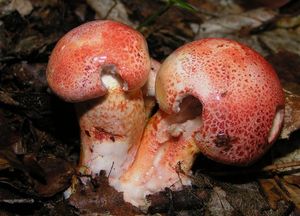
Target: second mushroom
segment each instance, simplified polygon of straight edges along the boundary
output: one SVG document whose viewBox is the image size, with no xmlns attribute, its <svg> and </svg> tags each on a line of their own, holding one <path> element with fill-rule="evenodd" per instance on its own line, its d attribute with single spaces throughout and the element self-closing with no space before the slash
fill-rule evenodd
<svg viewBox="0 0 300 216">
<path fill-rule="evenodd" d="M 284 95 L 276 73 L 268 62 L 256 52 L 242 44 L 226 39 L 205 39 L 186 44 L 175 51 L 163 62 L 156 79 L 156 96 L 160 109 L 152 118 L 146 127 L 140 147 L 133 163 L 125 173 L 121 176 L 120 181 L 115 187 L 120 191 L 124 192 L 124 199 L 136 206 L 142 206 L 146 203 L 145 199 L 146 195 L 161 191 L 166 187 L 176 190 L 191 184 L 190 172 L 196 153 L 200 152 L 212 159 L 222 163 L 241 166 L 251 164 L 260 158 L 270 147 L 280 133 L 284 115 Z"/>
</svg>

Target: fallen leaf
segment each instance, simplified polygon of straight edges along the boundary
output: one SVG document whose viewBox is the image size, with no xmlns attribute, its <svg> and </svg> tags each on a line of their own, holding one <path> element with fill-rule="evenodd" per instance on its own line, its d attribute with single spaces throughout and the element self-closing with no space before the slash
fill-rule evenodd
<svg viewBox="0 0 300 216">
<path fill-rule="evenodd" d="M 127 203 L 123 200 L 123 194 L 117 191 L 113 188 L 109 186 L 107 177 L 103 174 L 101 174 L 94 179 L 87 181 L 85 185 L 79 181 L 75 186 L 75 193 L 72 194 L 69 199 L 69 203 L 73 206 L 77 208 L 81 215 L 83 214 L 86 215 L 102 214 L 113 215 L 125 215 L 129 216 L 138 215 L 142 215 L 142 212 L 138 209 Z"/>
<path fill-rule="evenodd" d="M 33 7 L 30 1 L 28 0 L 12 0 L 9 5 L 6 6 L 4 10 L 7 12 L 10 11 L 18 11 L 19 14 L 23 16 L 29 15 L 33 9 Z"/>
<path fill-rule="evenodd" d="M 298 187 L 299 189 L 300 187 L 300 176 L 290 175 L 285 176 L 283 177 L 286 182 L 292 185 L 294 185 Z"/>
<path fill-rule="evenodd" d="M 294 204 L 297 209 L 300 209 L 300 195 L 299 197 L 300 191 L 300 185 L 295 184 L 295 180 L 299 182 L 299 176 L 282 176 L 284 177 L 276 176 L 272 177 L 274 178 L 264 179 L 259 179 L 259 182 L 263 190 L 263 191 L 267 198 L 271 207 L 276 210 L 277 206 L 277 205 L 280 200 L 285 200 Z"/>
<path fill-rule="evenodd" d="M 70 163 L 65 160 L 59 158 L 51 157 L 46 157 L 38 161 L 38 165 L 42 168 L 44 174 L 43 178 L 47 181 L 45 182 L 35 181 L 34 188 L 38 195 L 44 197 L 50 197 L 58 193 L 63 191 L 69 187 L 71 183 L 71 179 L 74 173 L 74 168 Z"/>
<path fill-rule="evenodd" d="M 167 188 L 163 191 L 153 194 L 149 195 L 146 197 L 150 204 L 147 213 L 153 214 L 158 213 L 168 213 L 177 211 L 181 212 L 184 210 L 193 210 L 197 209 L 201 210 L 203 208 L 204 202 L 207 202 L 210 196 L 211 190 L 207 189 L 196 189 L 185 187 L 179 191 L 172 191 Z"/>
<path fill-rule="evenodd" d="M 285 111 L 284 122 L 284 126 L 281 133 L 280 137 L 284 139 L 285 139 L 289 138 L 290 134 L 295 131 L 299 129 L 300 129 L 300 95 L 299 95 L 287 90 L 285 90 L 285 100 L 286 98 L 285 105 Z M 300 151 L 299 153 L 299 161 L 300 159 Z"/>
<path fill-rule="evenodd" d="M 23 61 L 19 64 L 16 64 L 10 69 L 13 74 L 12 80 L 20 86 L 20 88 L 25 88 L 27 89 L 32 88 L 33 93 L 34 92 L 39 91 L 39 92 L 45 90 L 48 86 L 46 79 L 46 72 L 45 74 L 46 68 L 46 64 L 36 63 L 35 64 L 29 63 L 25 62 L 27 61 Z"/>
<path fill-rule="evenodd" d="M 6 169 L 10 167 L 9 162 L 5 159 L 0 157 L 0 170 L 2 170 Z"/>
<path fill-rule="evenodd" d="M 210 214 L 211 215 L 216 215 L 214 216 L 221 215 L 233 215 L 235 212 L 234 208 L 232 207 L 226 198 L 226 193 L 222 188 L 218 187 L 214 187 L 213 190 L 209 203 L 208 204 L 207 203 Z"/>
<path fill-rule="evenodd" d="M 129 20 L 127 12 L 125 7 L 121 1 L 117 0 L 111 1 L 113 0 L 86 0 L 87 4 L 97 13 L 98 17 L 98 18 L 107 19 L 118 21 L 133 27 L 137 26 Z"/>
<path fill-rule="evenodd" d="M 285 177 L 283 180 L 283 183 L 285 187 L 288 192 L 288 194 L 290 199 L 294 204 L 297 209 L 300 209 L 300 198 L 299 193 L 300 195 L 300 190 L 299 185 L 297 186 L 293 184 L 290 184 L 285 181 Z"/>
<path fill-rule="evenodd" d="M 231 14 L 220 17 L 216 17 L 208 20 L 201 24 L 198 29 L 196 34 L 195 39 L 209 38 L 211 37 L 222 38 L 226 38 L 234 40 L 247 45 L 255 50 L 261 54 L 261 55 L 266 56 L 269 54 L 269 50 L 262 46 L 260 41 L 259 34 L 252 34 L 252 31 L 262 28 L 275 19 L 278 15 L 275 11 L 268 9 L 260 8 L 258 9 L 252 10 L 244 12 L 243 11 L 237 14 Z"/>
<path fill-rule="evenodd" d="M 9 105 L 18 106 L 19 104 L 18 102 L 13 99 L 9 93 L 2 91 L 0 91 L 0 103 L 7 105 Z"/>
<path fill-rule="evenodd" d="M 272 53 L 277 53 L 283 51 L 288 51 L 300 55 L 300 31 L 297 31 L 297 29 L 282 29 L 278 28 L 271 31 L 264 32 L 258 36 L 261 42 L 262 42 L 265 47 L 269 49 Z"/>
<path fill-rule="evenodd" d="M 258 181 L 266 198 L 267 198 L 269 204 L 272 209 L 277 209 L 278 207 L 278 202 L 284 198 L 282 190 L 280 189 L 274 179 L 258 179 Z"/>
<path fill-rule="evenodd" d="M 277 20 L 275 24 L 280 28 L 292 28 L 296 27 L 300 25 L 300 15 L 296 15 L 298 16 L 284 16 Z"/>
<path fill-rule="evenodd" d="M 233 34 L 237 33 L 243 29 L 247 28 L 249 33 L 253 29 L 265 24 L 265 23 L 269 22 L 274 19 L 278 15 L 275 11 L 263 8 L 247 11 L 243 13 L 237 14 L 232 14 L 219 18 L 214 18 L 203 23 L 200 26 L 199 32 L 196 38 L 202 38 L 218 36 L 225 36 L 229 34 Z"/>
</svg>

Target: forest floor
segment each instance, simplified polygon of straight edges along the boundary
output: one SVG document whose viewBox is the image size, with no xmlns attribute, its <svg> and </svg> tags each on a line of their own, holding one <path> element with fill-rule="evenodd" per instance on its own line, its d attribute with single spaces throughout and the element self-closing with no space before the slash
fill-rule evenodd
<svg viewBox="0 0 300 216">
<path fill-rule="evenodd" d="M 300 215 L 300 23 L 300 1 L 295 0 L 251 1 L 223 0 L 191 0 L 187 1 L 103 0 L 70 1 L 50 0 L 0 0 L 0 215 L 141 215 L 145 214 L 178 215 L 243 215 L 247 216 L 258 215 L 278 216 L 285 215 Z M 125 23 L 139 30 L 146 38 L 151 56 L 161 62 L 174 50 L 187 42 L 208 37 L 220 37 L 234 39 L 255 49 L 271 63 L 277 72 L 286 94 L 286 111 L 285 124 L 280 138 L 263 158 L 251 167 L 238 168 L 218 164 L 199 154 L 193 169 L 193 187 L 187 187 L 180 191 L 175 192 L 168 189 L 160 193 L 149 196 L 150 207 L 143 212 L 123 201 L 122 195 L 109 186 L 105 175 L 100 175 L 90 183 L 82 187 L 68 200 L 64 200 L 63 193 L 70 185 L 72 178 L 76 178 L 76 165 L 79 159 L 80 141 L 78 124 L 72 104 L 64 102 L 54 95 L 48 87 L 45 74 L 48 58 L 57 41 L 67 32 L 78 25 L 96 19 L 110 19 Z"/>
</svg>

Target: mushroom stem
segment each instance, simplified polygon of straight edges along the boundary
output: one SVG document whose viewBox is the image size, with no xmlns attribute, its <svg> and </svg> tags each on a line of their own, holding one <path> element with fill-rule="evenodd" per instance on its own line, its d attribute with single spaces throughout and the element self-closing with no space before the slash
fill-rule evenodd
<svg viewBox="0 0 300 216">
<path fill-rule="evenodd" d="M 202 122 L 199 116 L 201 105 L 192 97 L 187 97 L 182 104 L 187 104 L 187 106 L 182 106 L 179 113 L 171 115 L 159 110 L 151 119 L 147 125 L 141 143 L 139 150 L 132 165 L 128 169 L 120 178 L 120 182 L 113 184 L 116 189 L 124 193 L 124 199 L 136 206 L 141 206 L 145 204 L 145 196 L 163 190 L 168 187 L 174 190 L 181 189 L 183 185 L 190 185 L 191 183 L 189 176 L 191 167 L 194 161 L 195 157 L 199 150 L 194 140 L 194 134 L 201 126 Z"/>
<path fill-rule="evenodd" d="M 114 71 L 115 66 L 103 67 L 111 70 L 106 70 L 102 77 L 102 82 L 108 92 L 104 97 L 76 104 L 81 132 L 81 153 L 79 169 L 82 174 L 98 174 L 102 170 L 106 171 L 106 175 L 110 177 L 110 182 L 119 177 L 128 167 L 132 162 L 139 146 L 144 129 L 148 118 L 156 102 L 154 97 L 155 93 L 154 85 L 156 75 L 160 67 L 160 63 L 151 58 L 151 70 L 147 82 L 141 89 L 129 92 L 124 92 L 122 88 L 122 81 Z"/>
<path fill-rule="evenodd" d="M 155 106 L 157 102 L 155 96 L 155 84 L 156 76 L 158 72 L 161 65 L 161 63 L 156 60 L 152 58 L 150 58 L 150 64 L 151 68 L 146 84 L 142 87 L 142 91 L 144 96 L 145 110 L 146 108 L 147 117 L 150 118 L 153 113 L 153 109 Z"/>
<path fill-rule="evenodd" d="M 121 88 L 119 88 L 108 90 L 108 94 L 103 98 L 96 99 L 82 103 L 76 105 L 79 118 L 81 133 L 81 152 L 79 170 L 84 174 L 99 174 L 102 169 L 112 178 L 116 177 L 122 173 L 122 172 L 131 161 L 130 157 L 126 157 L 129 150 L 130 150 L 131 154 L 134 154 L 140 141 L 146 120 L 146 115 L 143 98 L 141 90 L 128 93 L 124 93 Z"/>
</svg>

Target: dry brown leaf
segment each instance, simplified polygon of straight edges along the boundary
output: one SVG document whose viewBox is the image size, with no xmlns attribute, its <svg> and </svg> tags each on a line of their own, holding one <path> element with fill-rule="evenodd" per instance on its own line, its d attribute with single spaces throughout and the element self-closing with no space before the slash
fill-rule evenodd
<svg viewBox="0 0 300 216">
<path fill-rule="evenodd" d="M 286 98 L 285 105 L 285 112 L 284 125 L 283 129 L 281 133 L 281 138 L 287 139 L 291 133 L 299 129 L 300 129 L 300 95 L 299 95 L 287 90 L 285 90 L 285 100 Z M 300 151 L 299 153 L 299 161 L 300 159 Z"/>
<path fill-rule="evenodd" d="M 136 25 L 129 20 L 127 12 L 125 7 L 121 1 L 117 0 L 111 1 L 113 0 L 86 0 L 87 4 L 95 11 L 98 17 L 98 18 L 107 19 L 118 21 L 126 24 L 133 27 Z"/>
<path fill-rule="evenodd" d="M 118 192 L 113 188 L 108 185 L 108 179 L 103 173 L 98 176 L 89 182 L 89 180 L 84 184 L 78 181 L 78 182 L 74 187 L 75 192 L 70 196 L 69 201 L 70 204 L 78 209 L 81 215 L 125 215 L 129 216 L 138 215 L 142 215 L 142 212 L 128 203 L 123 200 L 123 194 Z"/>
<path fill-rule="evenodd" d="M 300 176 L 290 175 L 286 176 L 284 176 L 284 180 L 289 184 L 294 185 L 300 188 Z"/>
<path fill-rule="evenodd" d="M 265 23 L 270 21 L 276 17 L 277 13 L 272 10 L 262 8 L 257 9 L 238 14 L 234 14 L 212 19 L 207 21 L 200 25 L 200 29 L 197 38 L 214 37 L 225 37 L 229 34 L 237 33 L 243 29 L 247 28 L 249 32 L 252 29 L 257 28 Z"/>
<path fill-rule="evenodd" d="M 226 16 L 230 14 L 239 14 L 243 12 L 245 10 L 236 2 L 238 1 L 231 0 L 223 1 L 221 4 L 219 0 L 206 0 L 202 1 L 196 0 L 188 0 L 188 2 L 199 10 L 199 14 L 202 18 L 206 20 L 213 17 L 222 17 Z"/>
<path fill-rule="evenodd" d="M 4 9 L 4 11 L 8 12 L 17 11 L 21 16 L 25 16 L 29 14 L 30 14 L 33 9 L 33 7 L 30 0 L 12 0 L 9 5 L 7 5 Z"/>
<path fill-rule="evenodd" d="M 45 178 L 46 182 L 41 182 L 35 181 L 34 188 L 38 195 L 42 197 L 50 197 L 64 190 L 69 186 L 71 179 L 72 175 L 74 174 L 74 170 L 72 166 L 67 161 L 57 158 L 52 157 L 47 157 L 39 161 L 39 166 L 41 166 L 43 170 L 45 176 L 42 176 Z"/>
<path fill-rule="evenodd" d="M 272 10 L 260 8 L 258 9 L 252 10 L 235 14 L 226 15 L 221 17 L 214 18 L 206 21 L 202 24 L 200 26 L 195 39 L 198 39 L 210 37 L 225 38 L 232 39 L 247 45 L 255 50 L 261 54 L 261 55 L 266 56 L 269 54 L 269 50 L 268 50 L 261 46 L 261 43 L 258 34 L 250 34 L 251 30 L 257 29 L 272 21 L 276 16 L 277 18 L 277 13 Z M 195 26 L 194 29 L 198 29 Z"/>
<path fill-rule="evenodd" d="M 11 105 L 18 106 L 19 104 L 18 102 L 13 99 L 9 93 L 2 91 L 0 91 L 0 103 L 6 104 L 7 105 Z"/>
<path fill-rule="evenodd" d="M 0 170 L 2 170 L 6 169 L 10 167 L 9 163 L 6 159 L 2 158 L 0 158 Z"/>
<path fill-rule="evenodd" d="M 295 206 L 296 208 L 300 209 L 300 189 L 299 185 L 295 184 L 295 180 L 296 181 L 300 182 L 299 180 L 299 176 L 286 176 L 282 177 L 276 176 L 274 178 L 270 179 L 259 179 L 259 182 L 262 188 L 264 193 L 267 198 L 272 209 L 276 209 L 277 208 L 277 204 L 280 200 L 284 200 L 292 202 Z"/>
<path fill-rule="evenodd" d="M 280 28 L 292 28 L 296 27 L 300 25 L 300 15 L 296 15 L 298 16 L 284 16 L 280 18 L 280 19 L 276 21 L 276 26 L 278 26 Z"/>
<path fill-rule="evenodd" d="M 267 199 L 269 204 L 272 209 L 277 209 L 278 205 L 278 202 L 284 198 L 282 190 L 279 188 L 275 180 L 273 179 L 259 179 L 258 181 L 261 187 L 263 192 Z"/>
<path fill-rule="evenodd" d="M 260 41 L 264 44 L 264 46 L 274 53 L 277 53 L 281 51 L 288 51 L 300 55 L 300 30 L 294 29 L 283 29 L 277 28 L 277 29 L 260 34 L 259 37 Z"/>
<path fill-rule="evenodd" d="M 298 175 L 285 175 L 281 180 L 281 181 L 287 192 L 290 199 L 295 205 L 296 208 L 300 209 L 300 176 Z M 298 171 L 300 170 L 299 168 Z"/>
<path fill-rule="evenodd" d="M 233 215 L 234 211 L 235 211 L 234 209 L 227 200 L 226 197 L 226 192 L 220 187 L 214 187 L 213 190 L 210 200 L 208 204 L 208 208 L 210 212 L 210 215 L 215 215 L 213 216 L 222 215 Z"/>
</svg>

